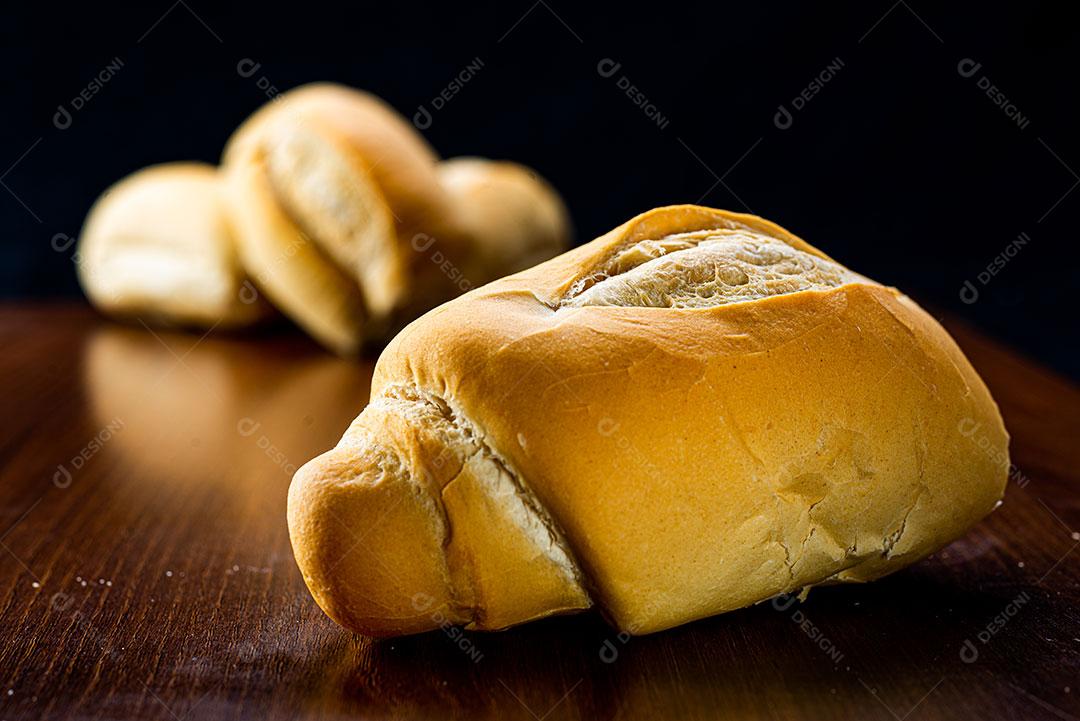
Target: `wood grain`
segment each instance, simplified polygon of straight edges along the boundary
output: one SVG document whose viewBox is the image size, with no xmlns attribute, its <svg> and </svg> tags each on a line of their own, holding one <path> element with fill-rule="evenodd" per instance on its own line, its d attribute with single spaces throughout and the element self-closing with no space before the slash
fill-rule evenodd
<svg viewBox="0 0 1080 721">
<path fill-rule="evenodd" d="M 652 719 L 657 718 L 841 719 L 1080 718 L 1080 505 L 1078 501 L 1080 393 L 1073 385 L 958 324 L 947 324 L 988 382 L 1005 415 L 1017 468 L 1003 507 L 967 536 L 914 568 L 867 586 L 815 589 L 804 604 L 770 603 L 643 638 L 620 638 L 595 614 L 549 620 L 499 634 L 440 632 L 379 643 L 356 637 L 331 623 L 311 600 L 293 563 L 284 517 L 286 491 L 293 468 L 332 445 L 365 403 L 372 365 L 331 359 L 300 337 L 279 333 L 260 337 L 196 336 L 114 325 L 75 305 L 0 307 L 0 387 L 5 411 L 0 420 L 0 719 L 69 718 L 237 719 L 344 718 Z"/>
</svg>

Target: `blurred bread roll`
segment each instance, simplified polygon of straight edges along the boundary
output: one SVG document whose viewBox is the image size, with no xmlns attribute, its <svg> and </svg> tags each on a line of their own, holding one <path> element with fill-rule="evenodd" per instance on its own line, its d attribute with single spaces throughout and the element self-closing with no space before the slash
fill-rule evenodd
<svg viewBox="0 0 1080 721">
<path fill-rule="evenodd" d="M 364 319 L 363 301 L 357 284 L 319 252 L 311 240 L 292 220 L 276 201 L 266 162 L 261 156 L 256 156 L 243 163 L 237 163 L 226 169 L 226 193 L 236 230 L 237 250 L 244 265 L 275 306 L 321 344 L 340 355 L 353 355 L 359 351 L 363 339 Z"/>
<path fill-rule="evenodd" d="M 116 187 L 136 186 L 141 191 L 101 200 L 108 222 L 92 217 L 83 241 L 94 262 L 85 266 L 83 283 L 95 304 L 105 312 L 206 327 L 250 324 L 268 311 L 255 288 L 264 291 L 274 306 L 326 347 L 342 355 L 354 355 L 366 340 L 383 340 L 424 311 L 467 290 L 564 251 L 569 237 L 567 214 L 557 194 L 530 169 L 515 164 L 470 158 L 441 162 L 426 140 L 401 116 L 376 96 L 339 85 L 315 82 L 280 95 L 244 121 L 227 142 L 220 171 L 204 165 L 183 164 L 169 167 L 199 169 L 182 177 L 179 169 L 164 182 L 151 171 L 141 171 Z M 251 308 L 232 302 L 234 286 L 247 289 Z M 104 256 L 109 262 L 104 282 L 93 277 Z"/>
<path fill-rule="evenodd" d="M 469 250 L 465 273 L 481 283 L 524 269 L 557 255 L 569 246 L 570 224 L 566 209 L 559 196 L 550 185 L 529 168 L 509 161 L 493 161 L 471 157 L 460 157 L 441 162 L 438 166 L 439 179 L 453 198 L 459 214 L 458 219 L 469 239 Z"/>
<path fill-rule="evenodd" d="M 368 315 L 381 320 L 408 302 L 410 269 L 420 261 L 409 242 L 419 231 L 434 236 L 449 256 L 460 256 L 460 250 L 446 247 L 461 240 L 453 224 L 450 197 L 439 182 L 435 167 L 438 158 L 423 138 L 401 116 L 374 95 L 326 82 L 296 88 L 260 109 L 239 127 L 226 146 L 222 164 L 227 168 L 263 157 L 274 196 L 323 252 L 359 283 Z"/>
<path fill-rule="evenodd" d="M 212 166 L 200 163 L 180 162 L 148 167 L 129 176 L 108 189 L 92 208 L 83 227 L 79 247 L 78 276 L 91 302 L 104 313 L 137 318 L 149 323 L 200 326 L 243 326 L 258 320 L 272 312 L 245 275 L 234 248 L 232 231 L 219 176 Z"/>
</svg>

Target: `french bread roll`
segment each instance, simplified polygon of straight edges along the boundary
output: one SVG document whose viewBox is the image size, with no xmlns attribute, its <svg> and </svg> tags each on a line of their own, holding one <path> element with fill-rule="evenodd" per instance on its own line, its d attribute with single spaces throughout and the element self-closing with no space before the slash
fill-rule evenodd
<svg viewBox="0 0 1080 721">
<path fill-rule="evenodd" d="M 264 106 L 238 128 L 226 146 L 222 164 L 228 168 L 260 155 L 264 161 L 272 194 L 326 256 L 357 281 L 369 316 L 381 320 L 412 301 L 410 276 L 414 271 L 424 273 L 425 279 L 449 285 L 444 276 L 431 274 L 409 242 L 420 231 L 436 239 L 447 255 L 460 258 L 462 240 L 454 222 L 451 201 L 436 174 L 437 155 L 405 119 L 377 97 L 361 91 L 329 83 L 313 83 L 293 90 Z M 453 295 L 447 288 L 437 294 L 440 300 Z"/>
<path fill-rule="evenodd" d="M 516 163 L 461 156 L 441 162 L 437 168 L 440 181 L 452 198 L 458 210 L 458 220 L 467 239 L 466 277 L 482 283 L 522 270 L 550 258 L 566 249 L 569 243 L 570 225 L 568 214 L 558 194 L 532 170 Z"/>
<path fill-rule="evenodd" d="M 260 286 L 276 307 L 326 347 L 342 355 L 354 355 L 366 340 L 383 340 L 420 313 L 455 295 L 559 253 L 568 244 L 568 216 L 557 194 L 530 170 L 519 165 L 470 158 L 442 163 L 423 137 L 387 104 L 368 93 L 329 83 L 315 83 L 287 92 L 258 110 L 238 128 L 226 144 L 221 172 L 202 164 L 179 163 L 141 171 L 109 190 L 92 212 L 82 237 L 80 276 L 91 302 L 108 314 L 138 316 L 142 321 L 207 327 L 248 325 L 272 312 L 255 287 Z"/>
<path fill-rule="evenodd" d="M 90 211 L 80 237 L 78 270 L 81 283 L 93 305 L 107 314 L 140 318 L 146 322 L 201 327 L 238 327 L 254 323 L 272 312 L 245 275 L 234 248 L 232 230 L 215 167 L 199 163 L 179 162 L 148 167 L 129 176 L 107 190 Z"/>
<path fill-rule="evenodd" d="M 275 306 L 324 346 L 343 356 L 355 355 L 361 348 L 364 338 L 365 314 L 362 295 L 355 281 L 329 262 L 303 230 L 297 226 L 276 200 L 265 158 L 258 151 L 241 162 L 235 162 L 225 168 L 227 201 L 229 205 L 239 254 L 244 266 Z"/>
<path fill-rule="evenodd" d="M 517 164 L 472 158 L 442 162 L 420 134 L 381 99 L 361 91 L 328 83 L 315 83 L 292 90 L 255 112 L 230 138 L 222 158 L 226 170 L 260 161 L 264 167 L 269 195 L 321 253 L 323 264 L 333 264 L 357 284 L 364 302 L 364 336 L 381 337 L 435 305 L 470 288 L 551 257 L 566 248 L 570 231 L 566 212 L 558 195 L 531 171 Z M 257 236 L 240 239 L 249 246 L 263 241 Z M 258 276 L 258 266 L 248 270 Z"/>
<path fill-rule="evenodd" d="M 352 630 L 375 637 L 420 632 L 450 623 L 486 631 L 595 605 L 623 632 L 649 633 L 819 584 L 869 581 L 921 559 L 962 533 L 996 506 L 1006 483 L 1007 434 L 988 390 L 948 334 L 907 296 L 849 270 L 785 230 L 762 218 L 693 206 L 675 206 L 649 211 L 580 248 L 448 302 L 409 325 L 385 348 L 374 373 L 370 402 L 334 449 L 300 467 L 289 490 L 288 521 L 296 560 L 314 597 L 329 616 Z M 978 423 L 980 445 L 964 433 Z"/>
</svg>

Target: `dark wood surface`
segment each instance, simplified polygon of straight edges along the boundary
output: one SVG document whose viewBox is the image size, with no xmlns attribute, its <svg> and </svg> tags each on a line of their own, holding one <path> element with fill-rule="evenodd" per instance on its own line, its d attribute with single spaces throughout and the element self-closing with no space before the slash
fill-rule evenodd
<svg viewBox="0 0 1080 721">
<path fill-rule="evenodd" d="M 1002 508 L 962 539 L 928 560 L 872 585 L 815 589 L 803 605 L 765 604 L 651 636 L 621 639 L 594 614 L 549 620 L 499 634 L 440 632 L 377 643 L 348 634 L 326 618 L 310 598 L 292 559 L 283 512 L 292 469 L 332 445 L 366 401 L 372 363 L 337 361 L 288 332 L 247 338 L 155 332 L 108 323 L 79 305 L 0 307 L 0 630 L 0 719 L 63 718 L 126 719 L 428 718 L 583 719 L 724 718 L 919 719 L 1080 717 L 1080 508 L 1080 394 L 1076 387 L 963 327 L 948 325 L 987 381 L 1004 412 L 1017 468 Z"/>
</svg>

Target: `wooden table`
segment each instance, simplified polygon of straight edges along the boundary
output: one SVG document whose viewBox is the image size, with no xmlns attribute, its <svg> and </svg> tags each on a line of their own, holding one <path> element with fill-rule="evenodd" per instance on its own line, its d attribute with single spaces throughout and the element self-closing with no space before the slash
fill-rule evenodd
<svg viewBox="0 0 1080 721">
<path fill-rule="evenodd" d="M 867 586 L 815 589 L 805 604 L 769 603 L 645 638 L 621 639 L 594 614 L 554 619 L 498 634 L 468 633 L 465 642 L 440 632 L 379 643 L 356 637 L 327 620 L 309 596 L 292 559 L 284 516 L 286 492 L 293 468 L 331 446 L 365 403 L 373 363 L 337 361 L 288 331 L 246 338 L 156 332 L 109 323 L 78 305 L 0 307 L 0 474 L 0 719 L 47 718 L 269 719 L 298 717 L 559 719 L 630 718 L 1020 719 L 1080 717 L 1080 506 L 1080 392 L 1067 382 L 957 324 L 948 325 L 989 383 L 1013 436 L 1014 475 L 1003 507 L 967 536 L 918 566 Z"/>
</svg>

